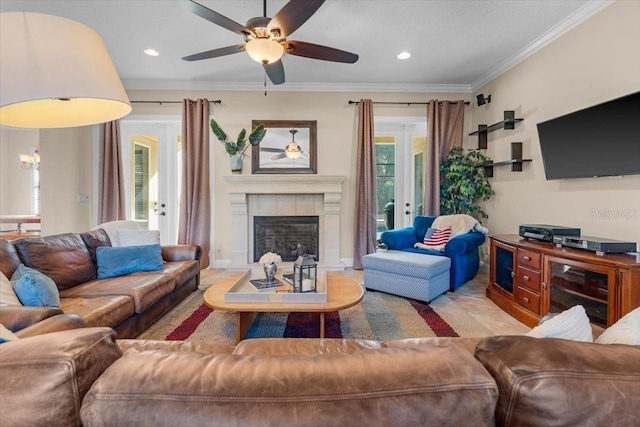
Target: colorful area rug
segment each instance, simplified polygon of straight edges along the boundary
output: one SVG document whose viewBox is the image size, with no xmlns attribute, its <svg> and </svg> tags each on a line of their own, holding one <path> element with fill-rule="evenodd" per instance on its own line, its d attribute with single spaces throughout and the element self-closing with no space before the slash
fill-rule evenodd
<svg viewBox="0 0 640 427">
<path fill-rule="evenodd" d="M 444 294 L 429 304 L 383 293 L 367 291 L 361 303 L 348 309 L 325 314 L 325 336 L 333 338 L 352 338 L 382 340 L 437 336 L 446 337 L 478 337 L 494 335 L 463 306 L 453 300 L 462 296 L 458 292 Z M 136 338 L 143 339 L 172 340 L 187 340 L 199 342 L 213 342 L 235 344 L 235 314 L 211 309 L 203 304 L 203 290 L 197 290 L 161 319 Z M 262 313 L 256 319 L 246 338 L 287 337 L 303 338 L 319 336 L 319 314 L 309 313 Z"/>
</svg>

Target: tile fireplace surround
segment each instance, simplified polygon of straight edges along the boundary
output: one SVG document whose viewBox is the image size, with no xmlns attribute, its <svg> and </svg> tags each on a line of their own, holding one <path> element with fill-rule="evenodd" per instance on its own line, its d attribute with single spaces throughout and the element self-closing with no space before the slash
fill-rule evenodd
<svg viewBox="0 0 640 427">
<path fill-rule="evenodd" d="M 344 269 L 345 265 L 340 260 L 340 220 L 342 185 L 346 177 L 334 175 L 295 175 L 232 175 L 223 177 L 228 188 L 232 219 L 232 262 L 225 269 L 260 268 L 253 260 L 253 216 L 288 216 L 317 215 L 319 219 L 319 269 L 336 270 Z"/>
</svg>

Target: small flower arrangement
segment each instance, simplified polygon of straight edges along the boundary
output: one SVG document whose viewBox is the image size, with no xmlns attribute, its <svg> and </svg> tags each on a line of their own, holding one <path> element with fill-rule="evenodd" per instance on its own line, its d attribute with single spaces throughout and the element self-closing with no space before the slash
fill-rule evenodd
<svg viewBox="0 0 640 427">
<path fill-rule="evenodd" d="M 275 253 L 269 252 L 267 252 L 260 258 L 259 263 L 263 265 L 263 266 L 267 266 L 271 264 L 277 264 L 281 262 L 282 262 L 281 256 Z"/>
</svg>

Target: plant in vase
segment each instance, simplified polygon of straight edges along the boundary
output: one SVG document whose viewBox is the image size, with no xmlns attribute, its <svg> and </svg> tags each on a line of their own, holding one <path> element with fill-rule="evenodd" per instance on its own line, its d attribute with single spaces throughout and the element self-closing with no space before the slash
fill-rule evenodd
<svg viewBox="0 0 640 427">
<path fill-rule="evenodd" d="M 210 122 L 212 131 L 219 141 L 224 144 L 226 152 L 230 155 L 232 173 L 241 173 L 243 158 L 247 149 L 251 146 L 256 146 L 262 141 L 266 134 L 266 127 L 262 124 L 258 125 L 247 137 L 246 129 L 242 129 L 238 136 L 236 141 L 229 141 L 227 135 L 222 129 L 216 121 L 213 118 Z"/>
<path fill-rule="evenodd" d="M 439 168 L 441 176 L 440 193 L 440 215 L 461 214 L 467 214 L 479 220 L 489 217 L 478 203 L 488 200 L 495 194 L 491 187 L 490 182 L 484 174 L 484 168 L 489 159 L 479 150 L 470 150 L 465 154 L 461 147 L 453 147 Z"/>
<path fill-rule="evenodd" d="M 265 274 L 266 278 L 269 282 L 273 282 L 277 271 L 277 265 L 282 261 L 281 256 L 275 253 L 271 252 L 267 252 L 260 258 L 259 262 L 263 267 Z"/>
</svg>

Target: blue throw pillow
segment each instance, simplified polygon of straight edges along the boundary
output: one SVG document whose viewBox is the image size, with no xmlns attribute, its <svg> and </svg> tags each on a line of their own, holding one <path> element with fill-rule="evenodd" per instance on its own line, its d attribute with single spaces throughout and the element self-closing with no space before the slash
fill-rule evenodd
<svg viewBox="0 0 640 427">
<path fill-rule="evenodd" d="M 59 292 L 54 281 L 49 277 L 38 271 L 28 267 L 21 263 L 13 274 L 11 280 L 15 293 L 22 304 L 26 306 L 60 307 L 60 301 Z"/>
<path fill-rule="evenodd" d="M 163 262 L 160 244 L 156 244 L 154 245 L 115 247 L 102 246 L 96 248 L 96 256 L 98 268 L 98 279 L 102 279 L 116 277 L 135 272 L 139 272 L 158 271 L 163 269 Z"/>
</svg>

